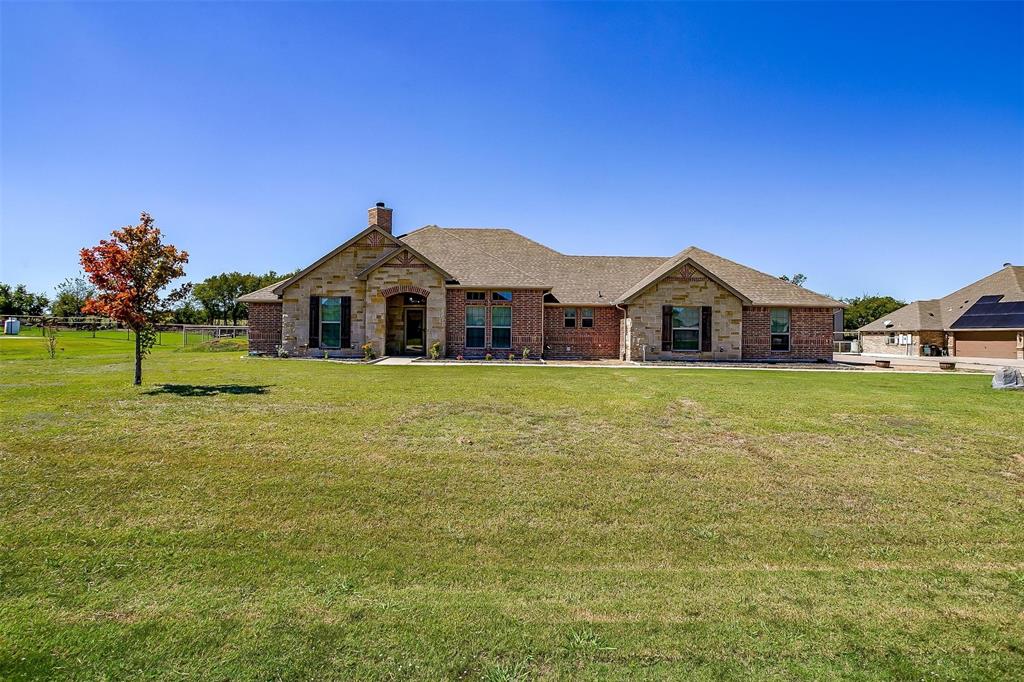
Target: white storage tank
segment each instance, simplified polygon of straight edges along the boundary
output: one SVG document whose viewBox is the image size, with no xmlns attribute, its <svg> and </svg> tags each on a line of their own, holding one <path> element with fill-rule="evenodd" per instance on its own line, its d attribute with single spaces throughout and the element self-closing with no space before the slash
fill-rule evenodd
<svg viewBox="0 0 1024 682">
<path fill-rule="evenodd" d="M 4 335 L 18 335 L 20 331 L 20 321 L 15 318 L 8 318 L 4 324 Z"/>
</svg>

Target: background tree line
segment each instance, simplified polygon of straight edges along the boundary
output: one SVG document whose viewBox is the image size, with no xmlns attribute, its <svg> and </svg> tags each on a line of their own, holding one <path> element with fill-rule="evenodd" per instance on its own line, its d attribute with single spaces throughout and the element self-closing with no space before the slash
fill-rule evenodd
<svg viewBox="0 0 1024 682">
<path fill-rule="evenodd" d="M 248 318 L 245 304 L 238 301 L 239 297 L 289 277 L 294 273 L 281 274 L 271 271 L 264 274 L 231 272 L 218 274 L 191 285 L 191 293 L 169 311 L 173 322 L 179 324 L 236 324 Z M 52 300 L 45 294 L 30 292 L 24 284 L 14 286 L 0 282 L 0 315 L 72 317 L 84 315 L 83 310 L 87 301 L 95 296 L 97 290 L 82 274 L 66 279 L 56 286 L 56 295 Z"/>
<path fill-rule="evenodd" d="M 864 294 L 858 297 L 837 298 L 849 306 L 844 310 L 844 329 L 848 331 L 855 330 L 904 306 L 906 302 L 890 296 Z M 797 273 L 792 276 L 782 275 L 780 279 L 802 287 L 808 279 L 804 273 Z"/>
<path fill-rule="evenodd" d="M 191 289 L 191 296 L 178 308 L 174 312 L 174 322 L 182 324 L 236 324 L 241 320 L 247 320 L 247 306 L 237 300 L 242 296 L 292 276 L 297 270 L 291 273 L 281 274 L 272 271 L 260 275 L 249 273 L 231 272 L 215 275 L 193 285 Z"/>
</svg>

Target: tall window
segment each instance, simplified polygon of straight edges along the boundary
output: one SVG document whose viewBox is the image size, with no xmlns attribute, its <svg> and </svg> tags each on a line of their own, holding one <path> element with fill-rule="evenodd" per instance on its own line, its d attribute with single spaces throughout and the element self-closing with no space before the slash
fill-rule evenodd
<svg viewBox="0 0 1024 682">
<path fill-rule="evenodd" d="M 511 339 L 512 309 L 508 306 L 495 306 L 491 308 L 492 324 L 492 347 L 496 349 L 506 349 L 511 348 Z"/>
<path fill-rule="evenodd" d="M 492 291 L 492 301 L 501 302 L 510 302 L 512 299 L 512 291 Z"/>
<path fill-rule="evenodd" d="M 340 348 L 341 340 L 341 299 L 337 297 L 320 297 L 320 348 Z"/>
<path fill-rule="evenodd" d="M 564 327 L 569 328 L 576 328 L 576 308 L 565 308 L 563 313 L 564 317 Z"/>
<path fill-rule="evenodd" d="M 483 306 L 466 306 L 466 348 L 483 348 L 485 345 L 485 314 L 486 308 Z"/>
<path fill-rule="evenodd" d="M 790 351 L 790 310 L 783 308 L 773 308 L 770 313 L 771 351 Z"/>
<path fill-rule="evenodd" d="M 592 308 L 583 308 L 581 311 L 581 316 L 580 321 L 581 323 L 581 327 L 588 328 L 592 328 L 594 325 L 594 316 Z"/>
<path fill-rule="evenodd" d="M 672 351 L 698 351 L 700 347 L 700 326 L 701 316 L 699 307 L 672 307 Z"/>
</svg>

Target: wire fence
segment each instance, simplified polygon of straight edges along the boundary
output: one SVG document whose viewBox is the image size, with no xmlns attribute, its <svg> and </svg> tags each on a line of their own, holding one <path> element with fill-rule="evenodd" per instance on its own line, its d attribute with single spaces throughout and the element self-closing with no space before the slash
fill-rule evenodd
<svg viewBox="0 0 1024 682">
<path fill-rule="evenodd" d="M 135 333 L 109 318 L 91 316 L 73 317 L 33 316 L 14 315 L 4 316 L 3 321 L 14 319 L 19 322 L 19 335 L 44 336 L 46 328 L 52 328 L 62 332 L 73 333 L 76 337 L 134 342 Z M 182 347 L 199 344 L 222 338 L 248 338 L 248 325 L 200 325 L 166 324 L 156 326 L 157 346 L 173 346 Z"/>
<path fill-rule="evenodd" d="M 833 344 L 835 353 L 856 353 L 860 352 L 860 336 L 859 332 L 853 331 L 833 332 Z"/>
</svg>

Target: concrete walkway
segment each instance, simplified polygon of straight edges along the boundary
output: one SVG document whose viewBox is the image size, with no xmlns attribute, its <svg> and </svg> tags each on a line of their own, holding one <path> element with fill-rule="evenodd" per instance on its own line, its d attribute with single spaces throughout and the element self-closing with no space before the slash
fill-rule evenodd
<svg viewBox="0 0 1024 682">
<path fill-rule="evenodd" d="M 1024 369 L 1024 360 L 993 358 L 983 358 L 962 356 L 944 357 L 929 357 L 876 354 L 864 354 L 838 353 L 834 355 L 834 361 L 844 363 L 873 366 L 876 360 L 890 360 L 893 367 L 933 371 L 940 371 L 939 362 L 955 362 L 958 369 L 989 372 L 993 372 L 1000 367 L 1007 366 L 1018 367 Z"/>
<path fill-rule="evenodd" d="M 885 355 L 839 353 L 834 355 L 835 364 L 789 364 L 775 365 L 764 363 L 735 363 L 731 362 L 713 363 L 653 362 L 649 363 L 627 362 L 616 360 L 584 361 L 545 361 L 520 365 L 516 363 L 490 362 L 483 360 L 453 361 L 441 359 L 434 361 L 406 356 L 387 356 L 370 363 L 375 365 L 396 366 L 406 366 L 414 364 L 421 366 L 443 366 L 540 367 L 591 368 L 698 369 L 820 372 L 865 371 L 895 373 L 955 373 L 938 369 L 939 360 L 954 360 L 958 371 L 993 373 L 1000 366 L 1015 366 L 1024 368 L 1024 361 L 958 357 L 953 358 L 909 357 Z M 874 364 L 877 359 L 891 360 L 892 367 L 888 369 L 877 368 Z"/>
<path fill-rule="evenodd" d="M 413 363 L 416 358 L 408 356 L 389 356 L 381 359 L 374 363 L 376 365 L 408 365 Z"/>
<path fill-rule="evenodd" d="M 525 367 L 548 368 L 628 369 L 667 370 L 709 370 L 730 371 L 741 370 L 774 372 L 879 373 L 922 374 L 934 373 L 955 374 L 959 372 L 943 371 L 938 369 L 904 366 L 894 363 L 892 368 L 884 369 L 875 367 L 873 362 L 858 364 L 842 362 L 826 364 L 813 363 L 801 364 L 766 364 L 730 362 L 710 363 L 682 362 L 650 362 L 646 363 L 611 360 L 588 361 L 552 360 L 526 364 L 490 362 L 482 360 L 465 360 L 461 361 L 443 360 L 418 360 L 414 365 L 426 367 L 453 366 Z M 372 364 L 410 364 L 402 362 L 386 363 L 382 359 Z M 994 368 L 987 368 L 991 373 Z"/>
</svg>

